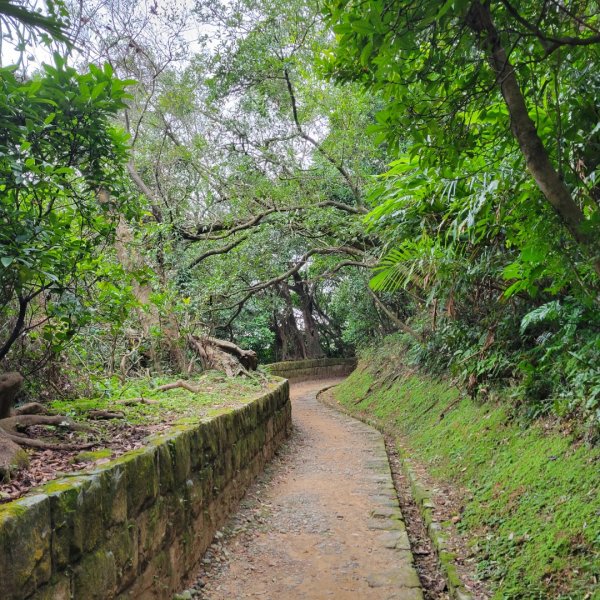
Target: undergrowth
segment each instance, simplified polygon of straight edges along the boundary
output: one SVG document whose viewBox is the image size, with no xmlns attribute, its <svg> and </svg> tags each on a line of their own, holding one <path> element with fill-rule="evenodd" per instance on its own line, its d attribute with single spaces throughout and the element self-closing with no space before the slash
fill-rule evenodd
<svg viewBox="0 0 600 600">
<path fill-rule="evenodd" d="M 406 349 L 399 341 L 391 340 L 378 349 L 365 354 L 357 370 L 334 391 L 336 399 L 353 413 L 367 415 L 398 435 L 434 477 L 465 490 L 463 511 L 458 525 L 477 561 L 478 576 L 488 581 L 496 599 L 579 599 L 600 598 L 600 448 L 587 445 L 568 423 L 547 420 L 523 421 L 508 403 L 477 403 L 445 381 L 402 367 Z"/>
<path fill-rule="evenodd" d="M 204 413 L 210 416 L 209 410 L 237 405 L 253 398 L 263 390 L 260 381 L 242 378 L 229 379 L 217 372 L 209 372 L 194 379 L 187 380 L 189 384 L 200 389 L 197 394 L 182 388 L 175 388 L 160 392 L 157 387 L 174 382 L 174 377 L 132 378 L 122 385 L 118 377 L 99 379 L 94 382 L 94 396 L 86 398 L 55 400 L 50 405 L 51 411 L 78 419 L 84 418 L 92 410 L 103 410 L 123 413 L 123 419 L 133 425 L 142 425 L 166 422 L 200 416 Z M 141 399 L 150 400 L 151 404 L 144 403 Z"/>
</svg>

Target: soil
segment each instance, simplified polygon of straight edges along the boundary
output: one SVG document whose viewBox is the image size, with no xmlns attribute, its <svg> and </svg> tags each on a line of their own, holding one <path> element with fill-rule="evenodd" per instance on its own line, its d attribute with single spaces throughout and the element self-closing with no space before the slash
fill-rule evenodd
<svg viewBox="0 0 600 600">
<path fill-rule="evenodd" d="M 178 597 L 195 597 L 204 600 L 232 600 L 245 598 L 314 600 L 327 599 L 354 600 L 367 597 L 371 600 L 422 599 L 423 595 L 402 521 L 396 520 L 400 513 L 382 436 L 370 427 L 318 402 L 315 397 L 318 390 L 333 382 L 317 381 L 292 385 L 294 432 L 290 440 L 249 491 L 240 508 L 223 530 L 218 533 L 190 587 Z"/>
</svg>

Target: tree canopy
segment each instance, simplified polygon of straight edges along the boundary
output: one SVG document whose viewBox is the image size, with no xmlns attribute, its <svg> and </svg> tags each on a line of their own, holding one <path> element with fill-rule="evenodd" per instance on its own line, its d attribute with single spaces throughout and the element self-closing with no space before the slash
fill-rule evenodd
<svg viewBox="0 0 600 600">
<path fill-rule="evenodd" d="M 252 348 L 262 361 L 350 353 L 397 328 L 410 340 L 412 361 L 429 370 L 450 371 L 470 393 L 484 397 L 505 385 L 533 412 L 585 413 L 587 420 L 598 410 L 598 225 L 598 17 L 594 2 L 577 3 L 511 1 L 383 2 L 247 0 L 156 6 L 132 0 L 99 0 L 59 7 L 73 51 L 70 68 L 60 62 L 22 80 L 9 68 L 3 76 L 7 105 L 25 97 L 31 116 L 7 138 L 6 171 L 12 178 L 4 197 L 5 224 L 23 229 L 19 236 L 3 236 L 2 283 L 6 361 L 17 339 L 22 353 L 39 356 L 38 339 L 45 339 L 57 353 L 69 339 L 68 361 L 92 362 L 99 371 L 150 369 L 181 371 L 195 367 L 188 341 L 204 335 Z"/>
</svg>

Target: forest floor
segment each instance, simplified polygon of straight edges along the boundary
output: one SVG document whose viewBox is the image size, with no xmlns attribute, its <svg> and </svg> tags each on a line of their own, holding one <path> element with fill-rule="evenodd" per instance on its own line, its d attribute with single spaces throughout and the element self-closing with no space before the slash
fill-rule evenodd
<svg viewBox="0 0 600 600">
<path fill-rule="evenodd" d="M 317 401 L 317 391 L 337 381 L 315 381 L 292 385 L 294 432 L 292 437 L 247 494 L 239 510 L 217 535 L 190 587 L 176 597 L 209 600 L 233 600 L 245 598 L 310 600 L 331 599 L 409 600 L 423 598 L 423 591 L 414 565 L 411 547 L 393 483 L 383 438 L 376 430 Z M 443 594 L 431 595 L 427 593 L 426 598 L 446 598 Z"/>
<path fill-rule="evenodd" d="M 186 381 L 195 391 L 179 387 L 171 387 L 175 382 L 175 378 L 163 377 L 129 379 L 124 386 L 115 378 L 103 381 L 98 394 L 90 398 L 57 400 L 48 404 L 49 413 L 64 415 L 91 428 L 88 432 L 75 432 L 59 427 L 28 427 L 25 433 L 51 444 L 63 443 L 91 445 L 84 450 L 28 449 L 29 465 L 19 471 L 8 481 L 0 482 L 0 504 L 19 498 L 33 488 L 66 474 L 86 469 L 108 462 L 126 452 L 144 446 L 148 436 L 162 432 L 174 425 L 193 422 L 212 416 L 222 410 L 242 404 L 262 393 L 268 384 L 266 379 L 227 378 L 218 372 L 209 372 Z M 168 388 L 161 391 L 161 385 Z"/>
</svg>

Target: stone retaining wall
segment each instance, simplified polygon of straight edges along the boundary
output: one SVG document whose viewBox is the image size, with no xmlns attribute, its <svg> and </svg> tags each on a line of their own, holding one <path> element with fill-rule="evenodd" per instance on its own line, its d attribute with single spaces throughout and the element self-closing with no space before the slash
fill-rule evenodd
<svg viewBox="0 0 600 600">
<path fill-rule="evenodd" d="M 271 374 L 288 379 L 292 381 L 301 381 L 311 379 L 322 379 L 345 376 L 350 374 L 356 367 L 356 358 L 325 358 L 321 359 L 310 359 L 298 361 L 289 361 L 273 363 L 265 366 Z"/>
<path fill-rule="evenodd" d="M 280 382 L 262 397 L 199 423 L 175 427 L 164 434 L 151 438 L 147 447 L 127 453 L 96 470 L 56 480 L 15 501 L 0 506 L 0 598 L 7 600 L 36 599 L 85 600 L 119 598 L 167 599 L 180 588 L 184 579 L 197 565 L 216 532 L 291 429 L 291 410 L 288 382 Z"/>
</svg>

